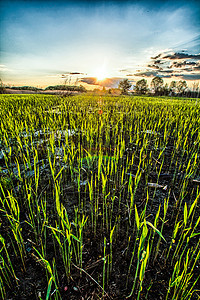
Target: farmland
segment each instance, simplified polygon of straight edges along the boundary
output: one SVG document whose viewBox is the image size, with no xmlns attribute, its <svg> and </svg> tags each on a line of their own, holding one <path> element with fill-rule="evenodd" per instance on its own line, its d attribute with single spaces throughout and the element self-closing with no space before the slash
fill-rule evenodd
<svg viewBox="0 0 200 300">
<path fill-rule="evenodd" d="M 200 296 L 199 275 L 200 242 L 199 235 L 200 211 L 200 103 L 194 99 L 174 99 L 158 97 L 104 96 L 89 96 L 85 95 L 69 97 L 34 95 L 1 95 L 0 100 L 0 265 L 0 293 L 3 299 L 177 299 L 196 299 Z"/>
</svg>

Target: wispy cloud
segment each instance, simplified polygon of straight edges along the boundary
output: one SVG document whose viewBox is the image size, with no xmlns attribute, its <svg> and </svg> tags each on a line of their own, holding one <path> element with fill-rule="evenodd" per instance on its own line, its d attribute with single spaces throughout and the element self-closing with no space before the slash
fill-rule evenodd
<svg viewBox="0 0 200 300">
<path fill-rule="evenodd" d="M 0 67 L 0 72 L 11 72 L 12 70 L 5 65 L 3 64 L 1 64 Z"/>
<path fill-rule="evenodd" d="M 161 74 L 160 72 L 154 71 L 146 71 L 142 72 L 134 74 L 135 76 L 144 77 L 153 77 L 157 76 L 165 78 L 171 78 L 172 76 L 173 75 Z"/>
</svg>

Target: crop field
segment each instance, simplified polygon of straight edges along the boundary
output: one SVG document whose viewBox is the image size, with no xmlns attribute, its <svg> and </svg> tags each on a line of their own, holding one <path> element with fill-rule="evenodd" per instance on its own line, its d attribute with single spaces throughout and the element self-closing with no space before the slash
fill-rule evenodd
<svg viewBox="0 0 200 300">
<path fill-rule="evenodd" d="M 137 299 L 181 300 L 200 299 L 200 261 L 200 238 L 200 105 L 199 100 L 122 96 L 89 96 L 85 95 L 68 97 L 43 95 L 0 95 L 0 292 L 2 299 Z"/>
</svg>

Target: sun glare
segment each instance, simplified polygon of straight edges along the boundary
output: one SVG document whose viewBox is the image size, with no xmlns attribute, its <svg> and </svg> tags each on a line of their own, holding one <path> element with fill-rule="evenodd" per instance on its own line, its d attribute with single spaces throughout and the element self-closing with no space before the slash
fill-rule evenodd
<svg viewBox="0 0 200 300">
<path fill-rule="evenodd" d="M 96 69 L 95 76 L 99 82 L 100 81 L 101 81 L 105 79 L 107 75 L 107 73 L 105 67 L 106 66 L 102 66 L 102 67 L 97 70 Z"/>
<path fill-rule="evenodd" d="M 97 73 L 97 79 L 100 81 L 104 79 L 105 79 L 106 76 L 104 72 L 101 72 Z"/>
</svg>

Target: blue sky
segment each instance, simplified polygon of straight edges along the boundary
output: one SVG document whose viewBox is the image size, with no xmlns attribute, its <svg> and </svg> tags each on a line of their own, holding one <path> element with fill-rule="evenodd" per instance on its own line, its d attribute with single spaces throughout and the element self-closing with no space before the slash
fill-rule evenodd
<svg viewBox="0 0 200 300">
<path fill-rule="evenodd" d="M 200 17 L 200 1 L 56 1 L 17 1 L 1 0 L 0 5 L 1 20 L 0 25 L 1 29 L 0 44 L 0 69 L 3 82 L 18 85 L 24 85 L 45 86 L 53 84 L 61 84 L 65 82 L 69 84 L 77 83 L 86 85 L 93 88 L 95 85 L 116 86 L 121 78 L 128 78 L 132 83 L 142 78 L 150 80 L 157 75 L 163 77 L 166 81 L 185 79 L 191 82 L 200 79 Z M 100 81 L 105 78 L 110 78 L 106 81 Z"/>
</svg>

